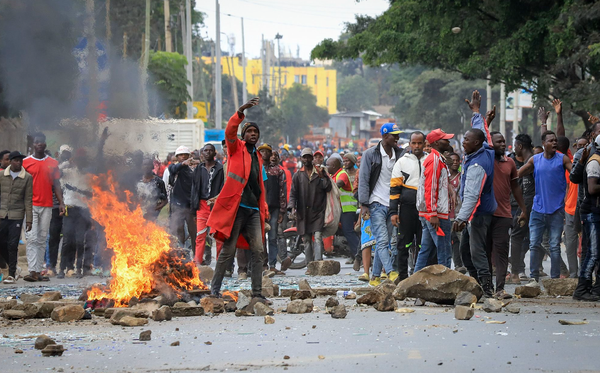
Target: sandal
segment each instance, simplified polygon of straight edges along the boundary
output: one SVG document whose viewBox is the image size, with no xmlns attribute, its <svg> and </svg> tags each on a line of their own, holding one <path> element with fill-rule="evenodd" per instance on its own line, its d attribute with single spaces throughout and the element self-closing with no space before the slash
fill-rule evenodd
<svg viewBox="0 0 600 373">
<path fill-rule="evenodd" d="M 38 280 L 37 278 L 31 275 L 27 275 L 23 277 L 24 280 L 30 282 L 37 282 Z"/>
<path fill-rule="evenodd" d="M 50 281 L 49 277 L 47 276 L 38 275 L 38 279 L 37 280 L 39 281 L 46 282 Z"/>
<path fill-rule="evenodd" d="M 8 276 L 7 278 L 2 281 L 5 284 L 15 284 L 16 281 L 12 276 Z"/>
</svg>

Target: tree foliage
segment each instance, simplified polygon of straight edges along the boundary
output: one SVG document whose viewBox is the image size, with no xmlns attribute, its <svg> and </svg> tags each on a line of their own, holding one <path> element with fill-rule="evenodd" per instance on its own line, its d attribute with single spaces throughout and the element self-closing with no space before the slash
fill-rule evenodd
<svg viewBox="0 0 600 373">
<path fill-rule="evenodd" d="M 260 142 L 268 143 L 275 147 L 278 143 L 283 141 L 283 135 L 286 123 L 282 110 L 278 107 L 272 97 L 268 95 L 266 90 L 262 90 L 259 92 L 260 104 L 247 111 L 247 120 L 250 121 L 255 122 L 259 125 L 261 137 Z"/>
<path fill-rule="evenodd" d="M 587 120 L 586 110 L 600 110 L 600 101 L 594 97 L 599 88 L 600 68 L 600 2 L 580 0 L 533 0 L 529 1 L 457 0 L 391 0 L 389 9 L 379 17 L 357 16 L 355 23 L 347 24 L 347 34 L 337 41 L 325 38 L 312 52 L 312 58 L 341 60 L 361 57 L 367 65 L 376 66 L 396 63 L 425 66 L 459 73 L 469 79 L 484 79 L 489 72 L 493 83 L 505 82 L 508 92 L 521 87 L 531 90 L 539 101 L 547 100 L 551 95 L 562 98 L 565 107 Z M 453 33 L 452 28 L 460 27 L 460 32 Z"/>
<path fill-rule="evenodd" d="M 183 118 L 186 113 L 186 107 L 185 102 L 191 99 L 186 88 L 189 83 L 186 77 L 185 67 L 187 63 L 185 56 L 174 52 L 152 52 L 148 67 L 151 83 L 155 85 L 161 94 L 164 103 L 165 113 L 172 117 Z"/>
<path fill-rule="evenodd" d="M 328 114 L 327 109 L 317 106 L 317 98 L 312 92 L 310 87 L 295 83 L 290 88 L 286 89 L 281 104 L 281 108 L 285 120 L 285 124 L 283 134 L 290 137 L 290 141 L 297 139 L 308 131 L 309 125 L 313 125 L 320 126 L 328 120 Z"/>
<path fill-rule="evenodd" d="M 370 81 L 359 75 L 355 75 L 344 78 L 341 82 L 338 83 L 337 95 L 338 111 L 355 111 L 371 109 L 373 105 L 377 103 L 377 99 L 378 89 L 374 82 Z"/>
</svg>

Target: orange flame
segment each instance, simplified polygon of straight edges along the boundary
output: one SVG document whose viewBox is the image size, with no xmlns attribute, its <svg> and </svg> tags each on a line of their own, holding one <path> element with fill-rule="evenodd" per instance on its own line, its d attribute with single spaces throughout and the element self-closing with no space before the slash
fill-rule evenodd
<svg viewBox="0 0 600 373">
<path fill-rule="evenodd" d="M 207 288 L 200 279 L 198 268 L 191 262 L 183 263 L 181 257 L 174 254 L 170 245 L 171 241 L 168 233 L 155 223 L 144 219 L 142 209 L 138 206 L 132 211 L 126 202 L 119 201 L 116 191 L 117 185 L 109 171 L 108 175 L 93 176 L 93 197 L 88 202 L 92 217 L 104 228 L 108 247 L 115 251 L 112 260 L 111 280 L 108 293 L 97 287 L 92 288 L 88 293 L 88 300 L 107 298 L 115 300 L 115 307 L 126 306 L 131 298 L 149 294 L 155 287 L 158 282 L 164 282 L 176 291 L 181 289 L 190 290 Z"/>
<path fill-rule="evenodd" d="M 226 291 L 222 293 L 223 298 L 229 297 L 230 298 L 237 303 L 238 299 L 238 292 L 236 291 Z"/>
</svg>

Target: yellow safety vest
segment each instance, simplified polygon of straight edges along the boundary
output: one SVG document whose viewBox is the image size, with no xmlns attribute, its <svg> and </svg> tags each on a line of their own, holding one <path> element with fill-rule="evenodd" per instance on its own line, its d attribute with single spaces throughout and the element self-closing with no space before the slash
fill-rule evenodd
<svg viewBox="0 0 600 373">
<path fill-rule="evenodd" d="M 340 187 L 340 199 L 342 207 L 342 212 L 356 212 L 358 204 L 358 200 L 354 198 L 354 193 L 351 191 L 347 191 Z M 342 173 L 346 174 L 350 181 L 350 176 L 344 169 L 337 174 L 336 181 Z"/>
</svg>

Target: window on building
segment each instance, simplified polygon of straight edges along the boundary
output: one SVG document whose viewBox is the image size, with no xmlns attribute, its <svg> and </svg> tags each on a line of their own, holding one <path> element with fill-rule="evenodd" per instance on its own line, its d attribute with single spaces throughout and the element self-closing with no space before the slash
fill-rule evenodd
<svg viewBox="0 0 600 373">
<path fill-rule="evenodd" d="M 302 75 L 302 84 L 305 85 L 307 84 L 307 77 L 306 75 Z"/>
<path fill-rule="evenodd" d="M 326 85 L 328 88 L 329 84 L 329 79 L 330 78 L 326 77 Z"/>
<path fill-rule="evenodd" d="M 314 78 L 314 85 L 317 85 L 317 75 L 315 75 Z"/>
<path fill-rule="evenodd" d="M 294 82 L 296 83 L 300 83 L 300 77 L 299 75 L 295 75 Z"/>
</svg>

